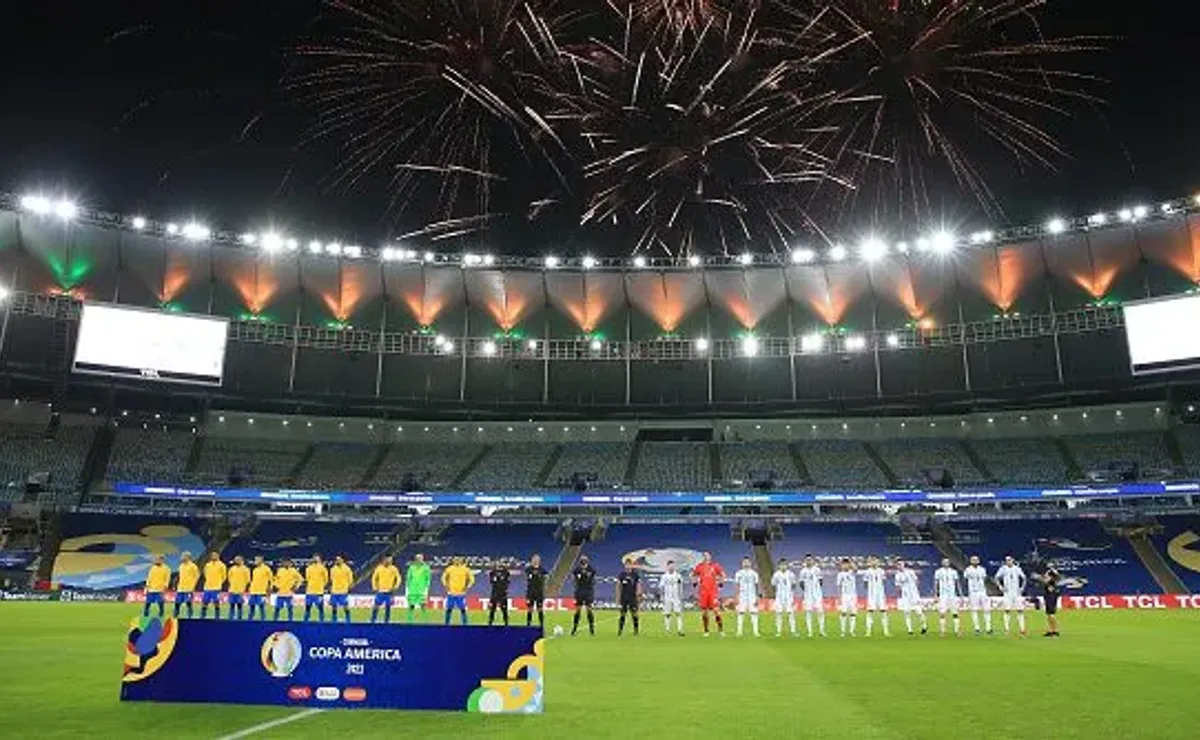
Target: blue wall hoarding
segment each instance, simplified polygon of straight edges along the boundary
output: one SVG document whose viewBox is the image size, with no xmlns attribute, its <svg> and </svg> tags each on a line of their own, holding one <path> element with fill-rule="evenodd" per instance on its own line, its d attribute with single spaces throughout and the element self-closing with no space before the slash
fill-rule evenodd
<svg viewBox="0 0 1200 740">
<path fill-rule="evenodd" d="M 137 617 L 129 625 L 120 695 L 122 701 L 141 701 L 276 705 L 301 707 L 447 710 L 493 713 L 540 713 L 543 708 L 544 643 L 541 629 L 518 627 L 510 628 L 227 621 Z"/>
<path fill-rule="evenodd" d="M 479 492 L 411 492 L 286 489 L 270 490 L 243 488 L 206 488 L 121 482 L 113 486 L 113 492 L 121 495 L 198 500 L 397 506 L 585 506 L 761 505 L 872 504 L 963 504 L 995 501 L 1074 500 L 1156 496 L 1181 496 L 1200 493 L 1200 481 L 1168 481 L 1037 488 L 994 488 L 935 490 L 913 489 L 865 490 L 816 490 L 753 492 L 692 491 L 674 492 L 605 491 L 585 492 L 499 491 Z"/>
</svg>

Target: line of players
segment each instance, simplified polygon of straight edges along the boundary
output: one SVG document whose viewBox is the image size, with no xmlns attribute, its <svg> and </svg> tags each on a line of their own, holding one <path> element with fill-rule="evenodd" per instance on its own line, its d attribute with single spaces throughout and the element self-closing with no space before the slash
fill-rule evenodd
<svg viewBox="0 0 1200 740">
<path fill-rule="evenodd" d="M 826 636 L 823 573 L 812 555 L 807 555 L 797 573 L 785 558 L 780 560 L 771 579 L 776 636 L 782 636 L 785 615 L 791 636 L 798 636 L 795 614 L 797 585 L 800 589 L 808 636 Z M 993 632 L 991 599 L 987 590 L 988 574 L 974 555 L 961 575 L 946 558 L 934 574 L 934 592 L 939 618 L 939 634 L 947 635 L 947 616 L 951 617 L 954 635 L 960 635 L 959 606 L 965 579 L 967 604 L 976 634 Z M 863 571 L 856 571 L 850 559 L 842 559 L 835 580 L 841 636 L 856 636 L 860 577 L 866 586 L 866 636 L 871 636 L 877 616 L 884 636 L 890 636 L 886 570 L 879 559 L 872 557 Z M 719 592 L 727 577 L 722 567 L 707 553 L 690 574 L 702 615 L 703 636 L 709 636 L 710 614 L 714 617 L 719 635 L 725 636 Z M 1013 615 L 1021 635 L 1027 635 L 1024 592 L 1028 578 L 1011 555 L 994 575 L 1002 591 L 1004 633 L 1010 634 Z M 896 562 L 893 580 L 898 597 L 897 605 L 909 634 L 929 632 L 917 572 L 901 561 Z M 743 636 L 745 617 L 749 616 L 753 636 L 759 636 L 760 577 L 746 557 L 732 579 L 736 588 L 736 635 Z M 659 583 L 665 630 L 671 634 L 674 615 L 677 635 L 684 635 L 683 610 L 684 575 L 669 561 Z M 616 599 L 620 609 L 618 635 L 623 633 L 627 615 L 631 616 L 635 635 L 639 630 L 639 608 L 642 596 L 641 577 L 632 561 L 626 561 L 616 583 Z M 578 634 L 581 613 L 586 612 L 590 633 L 595 634 L 593 610 L 596 572 L 583 556 L 574 570 L 576 608 L 572 634 Z M 1052 617 L 1051 596 L 1057 592 L 1057 582 L 1043 581 L 1047 591 L 1047 616 Z M 1057 636 L 1057 624 L 1052 620 L 1049 636 Z"/>
<path fill-rule="evenodd" d="M 268 603 L 274 598 L 273 620 L 293 619 L 294 598 L 304 594 L 304 621 L 311 621 L 314 612 L 318 621 L 324 621 L 326 596 L 336 623 L 341 609 L 346 623 L 351 621 L 349 594 L 356 578 L 353 570 L 340 554 L 329 567 L 318 553 L 313 555 L 301 573 L 287 557 L 274 569 L 259 555 L 250 568 L 240 554 L 227 566 L 214 551 L 202 568 L 184 551 L 174 582 L 174 617 L 193 617 L 196 594 L 200 594 L 200 618 L 207 618 L 210 605 L 216 618 L 220 618 L 221 594 L 226 592 L 230 619 L 266 619 Z M 391 556 L 384 556 L 372 571 L 371 586 L 374 596 L 370 622 L 378 622 L 381 610 L 384 622 L 390 622 L 393 600 L 403 582 L 410 624 L 418 611 L 424 623 L 433 573 L 420 552 L 416 554 L 402 577 Z M 475 581 L 474 573 L 459 556 L 442 571 L 441 582 L 446 592 L 444 623 L 450 624 L 453 612 L 459 611 L 463 625 L 467 624 L 467 593 Z M 143 615 L 148 616 L 155 605 L 159 616 L 165 616 L 166 602 L 172 583 L 172 572 L 162 556 L 157 556 L 147 574 Z M 525 570 L 527 611 L 526 626 L 531 625 L 536 610 L 539 626 L 544 627 L 545 586 L 549 574 L 541 565 L 540 556 L 534 554 Z M 488 573 L 491 591 L 488 625 L 493 624 L 498 610 L 506 627 L 509 623 L 508 602 L 510 571 L 498 562 Z"/>
</svg>

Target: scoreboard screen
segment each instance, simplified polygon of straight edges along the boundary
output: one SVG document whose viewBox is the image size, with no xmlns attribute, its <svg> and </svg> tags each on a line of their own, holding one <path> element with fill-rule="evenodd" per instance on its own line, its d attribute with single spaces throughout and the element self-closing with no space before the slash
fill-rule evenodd
<svg viewBox="0 0 1200 740">
<path fill-rule="evenodd" d="M 1127 303 L 1123 308 L 1132 371 L 1134 375 L 1167 372 L 1200 367 L 1200 305 L 1200 294 L 1189 294 Z"/>
<path fill-rule="evenodd" d="M 108 304 L 84 303 L 73 365 L 74 372 L 134 378 L 156 381 L 220 386 L 222 382 L 229 321 L 219 317 L 164 312 L 156 310 Z"/>
</svg>

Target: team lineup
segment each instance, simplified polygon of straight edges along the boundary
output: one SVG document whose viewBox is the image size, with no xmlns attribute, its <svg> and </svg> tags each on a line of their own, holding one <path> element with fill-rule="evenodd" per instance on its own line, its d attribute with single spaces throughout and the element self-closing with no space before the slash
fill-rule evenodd
<svg viewBox="0 0 1200 740">
<path fill-rule="evenodd" d="M 224 592 L 230 619 L 266 619 L 269 604 L 272 620 L 294 620 L 294 600 L 303 595 L 303 620 L 324 621 L 327 603 L 332 621 L 351 621 L 350 592 L 356 581 L 353 569 L 340 554 L 329 566 L 316 553 L 301 571 L 286 557 L 274 569 L 259 555 L 250 566 L 238 555 L 227 565 L 213 552 L 201 568 L 188 553 L 183 553 L 176 577 L 160 555 L 150 568 L 145 586 L 144 616 L 154 607 L 164 617 L 173 579 L 173 616 L 193 618 L 198 600 L 200 618 L 207 618 L 209 607 L 219 619 Z M 803 609 L 807 637 L 827 636 L 825 574 L 811 554 L 798 567 L 781 558 L 770 578 L 769 598 L 748 556 L 734 574 L 736 635 L 743 636 L 748 617 L 751 636 L 760 637 L 760 602 L 767 599 L 774 616 L 775 636 L 797 635 L 796 607 Z M 666 633 L 684 636 L 684 583 L 691 582 L 706 638 L 715 622 L 716 633 L 725 636 L 721 590 L 728 579 L 724 568 L 708 554 L 686 575 L 670 560 L 656 584 Z M 961 634 L 960 608 L 965 600 L 975 634 L 993 634 L 993 596 L 988 592 L 989 576 L 976 555 L 961 573 L 946 558 L 934 573 L 932 598 L 938 615 L 938 635 Z M 833 581 L 840 636 L 857 636 L 861 584 L 865 589 L 865 636 L 872 636 L 877 620 L 884 636 L 891 636 L 888 569 L 874 556 L 858 571 L 849 558 L 841 559 Z M 389 555 L 372 568 L 370 581 L 373 598 L 370 621 L 388 623 L 402 584 L 408 623 L 426 620 L 434 573 L 420 552 L 409 563 L 403 576 Z M 1011 634 L 1015 617 L 1018 634 L 1027 635 L 1025 591 L 1030 579 L 1010 555 L 992 576 L 999 590 L 1004 634 Z M 896 609 L 902 614 L 907 634 L 928 633 L 929 627 L 918 571 L 897 560 L 891 573 Z M 629 558 L 615 581 L 615 603 L 619 606 L 618 635 L 624 634 L 627 622 L 638 635 L 644 591 L 643 574 Z M 456 557 L 441 571 L 440 582 L 445 592 L 443 623 L 449 625 L 455 612 L 468 625 L 467 596 L 477 577 L 462 557 Z M 574 605 L 572 635 L 577 634 L 585 615 L 589 632 L 595 634 L 596 585 L 599 573 L 583 554 L 572 570 Z M 525 625 L 543 627 L 548 572 L 534 554 L 525 568 Z M 487 623 L 509 625 L 510 570 L 498 561 L 487 573 L 490 589 Z M 1058 637 L 1057 611 L 1060 576 L 1053 568 L 1034 577 L 1041 585 L 1048 637 Z"/>
</svg>

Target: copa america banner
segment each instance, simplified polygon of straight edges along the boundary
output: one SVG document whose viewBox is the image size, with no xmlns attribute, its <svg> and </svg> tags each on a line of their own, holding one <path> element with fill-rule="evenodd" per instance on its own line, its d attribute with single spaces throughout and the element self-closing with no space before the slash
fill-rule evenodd
<svg viewBox="0 0 1200 740">
<path fill-rule="evenodd" d="M 453 710 L 489 713 L 539 713 L 543 711 L 544 644 L 541 629 L 519 627 L 505 628 L 227 621 L 140 617 L 131 620 L 126 647 L 120 696 L 122 701 L 188 702 L 338 708 Z"/>
</svg>

